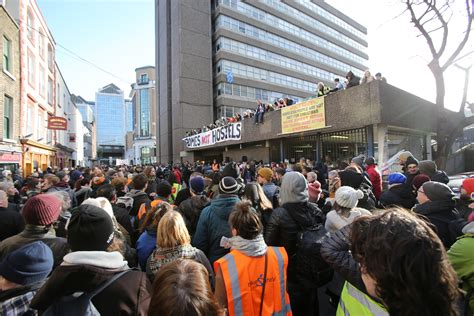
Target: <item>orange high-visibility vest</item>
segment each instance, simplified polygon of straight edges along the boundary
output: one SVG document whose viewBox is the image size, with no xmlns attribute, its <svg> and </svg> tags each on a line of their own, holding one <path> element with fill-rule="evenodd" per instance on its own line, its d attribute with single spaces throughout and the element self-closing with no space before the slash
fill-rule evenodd
<svg viewBox="0 0 474 316">
<path fill-rule="evenodd" d="M 222 273 L 226 290 L 229 316 L 258 316 L 260 312 L 260 305 L 263 286 L 263 278 L 265 266 L 265 256 L 255 257 L 248 256 L 237 250 L 232 250 L 230 253 L 214 262 L 215 274 L 220 269 Z M 286 291 L 286 274 L 288 263 L 288 257 L 284 247 L 268 247 L 267 256 L 268 263 L 262 315 L 279 315 L 284 316 L 292 315 L 290 304 L 289 297 Z"/>
</svg>

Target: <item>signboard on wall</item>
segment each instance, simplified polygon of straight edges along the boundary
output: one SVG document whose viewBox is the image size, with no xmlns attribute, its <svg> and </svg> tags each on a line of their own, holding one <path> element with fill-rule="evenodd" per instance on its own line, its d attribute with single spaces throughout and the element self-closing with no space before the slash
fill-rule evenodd
<svg viewBox="0 0 474 316">
<path fill-rule="evenodd" d="M 182 139 L 184 141 L 187 148 L 196 148 L 208 146 L 218 143 L 226 141 L 235 140 L 240 140 L 242 135 L 242 122 L 236 122 L 238 123 L 233 123 L 205 132 L 187 137 Z"/>
<path fill-rule="evenodd" d="M 62 117 L 53 116 L 49 116 L 51 117 L 48 117 L 48 127 L 46 128 L 53 130 L 67 130 L 67 119 Z"/>
<path fill-rule="evenodd" d="M 325 118 L 325 108 L 324 97 L 319 97 L 295 104 L 295 105 L 288 106 L 281 109 L 281 114 L 282 134 L 294 133 L 317 129 L 326 127 Z"/>
<path fill-rule="evenodd" d="M 20 163 L 21 161 L 21 154 L 19 153 L 0 153 L 0 163 L 6 164 L 15 163 Z"/>
</svg>

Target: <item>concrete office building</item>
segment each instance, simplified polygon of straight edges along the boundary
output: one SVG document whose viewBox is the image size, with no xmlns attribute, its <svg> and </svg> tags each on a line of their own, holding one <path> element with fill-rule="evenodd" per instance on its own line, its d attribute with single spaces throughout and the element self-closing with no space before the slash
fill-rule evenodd
<svg viewBox="0 0 474 316">
<path fill-rule="evenodd" d="M 222 116 L 229 117 L 255 107 L 257 99 L 272 103 L 278 98 L 288 97 L 296 101 L 315 95 L 316 86 L 319 81 L 331 86 L 335 77 L 343 79 L 349 69 L 358 76 L 362 75 L 368 60 L 366 35 L 367 29 L 323 1 L 298 0 L 285 2 L 274 0 L 251 1 L 231 0 L 186 0 L 180 1 L 156 0 L 156 57 L 158 85 L 158 134 L 159 138 L 158 159 L 163 162 L 170 160 L 177 161 L 181 158 L 192 160 L 192 154 L 184 151 L 182 139 L 186 131 L 204 126 Z"/>
<path fill-rule="evenodd" d="M 124 155 L 125 137 L 125 117 L 124 94 L 122 90 L 112 83 L 100 89 L 96 94 L 95 99 L 94 114 L 97 124 L 97 141 L 98 159 L 104 159 L 104 161 L 110 161 L 110 157 L 122 159 Z"/>
<path fill-rule="evenodd" d="M 148 164 L 156 162 L 156 128 L 157 114 L 155 87 L 155 66 L 145 66 L 135 69 L 136 75 L 136 82 L 132 85 L 131 100 L 133 111 L 133 140 L 134 164 Z"/>
</svg>

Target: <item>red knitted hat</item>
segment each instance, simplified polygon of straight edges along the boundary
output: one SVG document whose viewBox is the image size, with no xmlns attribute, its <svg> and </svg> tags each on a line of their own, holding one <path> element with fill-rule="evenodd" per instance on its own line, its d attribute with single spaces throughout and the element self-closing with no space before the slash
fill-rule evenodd
<svg viewBox="0 0 474 316">
<path fill-rule="evenodd" d="M 22 213 L 26 223 L 33 225 L 38 225 L 47 226 L 53 223 L 57 220 L 60 213 L 62 205 L 62 201 L 53 195 L 49 194 L 40 194 L 42 195 L 37 195 L 28 199 L 23 208 Z"/>
<path fill-rule="evenodd" d="M 462 187 L 466 192 L 469 197 L 471 197 L 472 193 L 474 193 L 474 178 L 466 178 L 468 179 L 464 179 L 462 183 Z"/>
<path fill-rule="evenodd" d="M 430 180 L 430 178 L 426 175 L 422 174 L 418 174 L 420 175 L 415 176 L 412 181 L 412 186 L 414 186 L 417 191 L 425 182 L 431 181 Z"/>
</svg>

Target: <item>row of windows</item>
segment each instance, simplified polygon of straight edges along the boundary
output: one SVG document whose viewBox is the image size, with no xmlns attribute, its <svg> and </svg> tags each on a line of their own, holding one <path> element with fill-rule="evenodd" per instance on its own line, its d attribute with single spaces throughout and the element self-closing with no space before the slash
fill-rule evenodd
<svg viewBox="0 0 474 316">
<path fill-rule="evenodd" d="M 253 37 L 299 55 L 302 55 L 308 58 L 338 69 L 345 73 L 349 70 L 352 70 L 355 75 L 362 76 L 363 71 L 354 68 L 350 65 L 301 45 L 283 38 L 274 34 L 258 28 L 224 15 L 220 15 L 215 21 L 215 28 L 227 28 L 237 32 L 245 34 L 248 37 Z"/>
<path fill-rule="evenodd" d="M 43 98 L 46 97 L 46 88 L 47 90 L 47 100 L 49 105 L 54 105 L 54 84 L 53 79 L 46 74 L 44 67 L 40 65 L 39 66 L 38 83 L 38 87 L 39 93 Z M 27 56 L 28 78 L 28 82 L 31 87 L 36 88 L 36 81 L 37 77 L 36 70 L 36 59 L 33 53 L 28 49 Z M 47 87 L 46 84 L 46 77 L 47 79 Z"/>
<path fill-rule="evenodd" d="M 321 80 L 332 81 L 338 75 L 318 68 L 284 56 L 240 42 L 222 37 L 215 42 L 215 50 L 216 52 L 222 49 L 239 53 L 239 54 L 258 59 L 290 69 L 298 71 L 318 78 Z"/>
<path fill-rule="evenodd" d="M 220 109 L 220 117 L 225 117 L 227 118 L 232 117 L 237 114 L 244 115 L 242 114 L 250 109 L 248 109 L 230 106 L 221 106 Z"/>
<path fill-rule="evenodd" d="M 357 29 L 345 21 L 335 16 L 324 9 L 315 4 L 310 0 L 295 0 L 296 2 L 301 4 L 307 8 L 311 11 L 317 14 L 338 25 L 351 33 L 364 40 L 366 40 L 366 34 Z"/>
<path fill-rule="evenodd" d="M 46 128 L 46 121 L 47 123 L 48 114 L 38 108 L 37 111 L 37 115 L 35 115 L 35 104 L 29 103 L 27 107 L 27 114 L 26 135 L 33 135 L 34 127 L 36 127 L 36 135 L 37 141 L 42 141 L 46 139 L 46 143 L 52 143 L 52 130 Z"/>
<path fill-rule="evenodd" d="M 272 103 L 276 100 L 280 98 L 290 98 L 296 103 L 300 101 L 300 98 L 295 96 L 290 95 L 274 91 L 270 91 L 268 90 L 228 83 L 220 83 L 215 87 L 214 92 L 216 96 L 225 95 L 231 95 L 239 97 L 251 101 L 261 100 L 268 103 Z"/>
<path fill-rule="evenodd" d="M 294 8 L 278 0 L 265 0 L 267 5 L 293 17 L 298 20 L 305 23 L 312 28 L 320 30 L 336 39 L 337 39 L 362 52 L 366 51 L 366 47 L 340 32 L 313 18 Z"/>
<path fill-rule="evenodd" d="M 231 72 L 235 75 L 257 80 L 261 80 L 273 83 L 277 85 L 281 85 L 286 86 L 291 88 L 303 90 L 309 92 L 315 92 L 315 84 L 311 82 L 274 72 L 265 70 L 263 69 L 226 60 L 220 60 L 216 66 L 216 73 L 224 72 L 226 74 Z"/>
<path fill-rule="evenodd" d="M 45 44 L 47 37 L 42 29 L 36 30 L 35 19 L 32 10 L 29 8 L 27 12 L 27 37 L 32 45 L 36 47 L 36 39 L 38 36 L 38 51 L 40 56 L 44 61 L 45 53 Z M 54 58 L 53 49 L 50 43 L 48 42 L 47 49 L 48 63 L 48 67 L 51 72 L 54 72 Z"/>
<path fill-rule="evenodd" d="M 240 1 L 241 0 L 234 0 L 230 2 L 229 6 L 246 15 L 247 16 L 267 24 L 278 28 L 297 37 L 304 39 L 318 46 L 323 47 L 344 57 L 361 64 L 364 64 L 367 60 L 327 40 L 305 30 L 279 18 L 256 8 Z"/>
<path fill-rule="evenodd" d="M 149 90 L 147 89 L 141 89 L 140 94 L 140 135 L 141 137 L 145 137 L 150 135 L 150 109 Z"/>
</svg>

